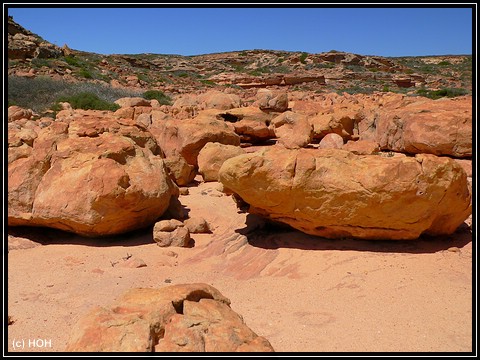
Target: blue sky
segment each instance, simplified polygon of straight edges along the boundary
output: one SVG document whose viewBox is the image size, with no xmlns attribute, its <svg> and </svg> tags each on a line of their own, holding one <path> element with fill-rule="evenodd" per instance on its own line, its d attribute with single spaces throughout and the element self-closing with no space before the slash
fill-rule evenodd
<svg viewBox="0 0 480 360">
<path fill-rule="evenodd" d="M 218 5 L 214 8 L 194 8 L 179 4 L 177 8 L 157 6 L 149 8 L 134 7 L 130 8 L 107 7 L 75 8 L 17 8 L 3 5 L 18 23 L 27 29 L 60 46 L 66 44 L 73 49 L 103 54 L 133 54 L 144 53 L 194 55 L 252 49 L 298 51 L 317 53 L 335 50 L 365 55 L 394 56 L 406 56 L 472 54 L 472 14 L 476 9 L 453 6 L 444 8 L 398 7 L 387 5 L 383 7 L 346 7 L 345 3 L 337 6 L 301 8 L 293 6 L 281 8 L 267 5 L 263 8 L 244 5 L 234 8 Z"/>
</svg>

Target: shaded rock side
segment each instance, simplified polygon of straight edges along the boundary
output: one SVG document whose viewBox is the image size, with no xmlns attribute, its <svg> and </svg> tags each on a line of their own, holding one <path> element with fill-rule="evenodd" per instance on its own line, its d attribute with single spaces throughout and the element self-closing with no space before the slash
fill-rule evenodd
<svg viewBox="0 0 480 360">
<path fill-rule="evenodd" d="M 230 300 L 224 297 L 218 290 L 207 284 L 199 283 L 195 284 L 182 284 L 156 289 L 132 289 L 109 307 L 96 307 L 77 323 L 72 332 L 66 351 L 74 352 L 236 352 L 248 351 L 269 352 L 275 351 L 265 338 L 257 336 L 244 322 L 241 316 L 235 313 L 230 307 Z"/>
<path fill-rule="evenodd" d="M 416 239 L 422 234 L 451 234 L 472 213 L 466 173 L 454 160 L 427 154 L 418 155 L 414 158 L 403 156 L 390 158 L 373 155 L 360 156 L 344 150 L 336 149 L 315 150 L 311 149 L 287 150 L 276 147 L 262 152 L 237 156 L 225 162 L 219 172 L 219 179 L 225 187 L 236 193 L 251 206 L 249 211 L 289 225 L 306 233 L 331 238 L 350 237 L 364 239 Z"/>
</svg>

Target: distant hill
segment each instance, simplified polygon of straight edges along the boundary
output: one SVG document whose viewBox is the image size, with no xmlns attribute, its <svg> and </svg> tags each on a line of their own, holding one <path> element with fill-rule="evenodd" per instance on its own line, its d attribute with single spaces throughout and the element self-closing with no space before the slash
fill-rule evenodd
<svg viewBox="0 0 480 360">
<path fill-rule="evenodd" d="M 8 75 L 29 78 L 45 76 L 72 82 L 85 81 L 102 83 L 117 87 L 137 89 L 157 89 L 173 95 L 180 93 L 203 91 L 203 89 L 231 87 L 239 89 L 266 87 L 285 87 L 290 90 L 324 92 L 371 93 L 375 91 L 394 91 L 408 94 L 419 90 L 458 89 L 463 93 L 472 93 L 472 57 L 468 55 L 448 55 L 413 57 L 388 57 L 360 55 L 333 50 L 325 53 L 313 54 L 305 52 L 295 52 L 264 50 L 250 50 L 191 56 L 153 54 L 134 54 L 103 55 L 71 49 L 66 45 L 59 47 L 22 27 L 10 17 L 8 21 Z"/>
</svg>

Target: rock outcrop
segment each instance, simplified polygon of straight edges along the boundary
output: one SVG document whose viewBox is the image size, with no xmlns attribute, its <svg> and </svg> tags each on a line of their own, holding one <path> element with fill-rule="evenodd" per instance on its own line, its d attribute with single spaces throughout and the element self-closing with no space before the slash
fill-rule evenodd
<svg viewBox="0 0 480 360">
<path fill-rule="evenodd" d="M 276 147 L 261 152 L 243 155 L 227 160 L 220 169 L 219 178 L 225 187 L 237 194 L 250 205 L 250 212 L 259 214 L 275 221 L 286 223 L 306 233 L 331 238 L 348 237 L 366 239 L 415 239 L 423 234 L 440 235 L 453 233 L 462 222 L 471 214 L 470 195 L 465 171 L 452 159 L 426 154 L 418 155 L 414 158 L 404 156 L 388 157 L 373 155 L 359 156 L 345 150 L 331 149 L 320 150 L 314 149 L 287 150 Z"/>
<path fill-rule="evenodd" d="M 158 289 L 144 288 L 130 290 L 117 301 L 108 307 L 97 307 L 78 322 L 72 332 L 66 351 L 71 352 L 267 352 L 274 351 L 268 340 L 259 336 L 248 327 L 240 316 L 230 308 L 230 300 L 225 297 L 215 288 L 206 284 L 181 284 Z"/>
</svg>

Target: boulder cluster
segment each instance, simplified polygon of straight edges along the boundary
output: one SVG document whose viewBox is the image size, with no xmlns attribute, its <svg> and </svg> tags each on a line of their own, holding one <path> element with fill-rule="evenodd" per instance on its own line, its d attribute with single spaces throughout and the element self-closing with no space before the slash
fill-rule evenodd
<svg viewBox="0 0 480 360">
<path fill-rule="evenodd" d="M 10 226 L 47 226 L 87 236 L 107 236 L 155 225 L 160 220 L 185 220 L 179 200 L 180 188 L 194 184 L 197 173 L 206 181 L 220 181 L 226 190 L 250 205 L 250 211 L 308 233 L 330 238 L 393 239 L 414 239 L 423 234 L 450 234 L 471 214 L 471 197 L 466 172 L 460 161 L 472 158 L 472 97 L 434 100 L 395 94 L 351 95 L 326 94 L 320 99 L 290 101 L 285 91 L 259 89 L 254 102 L 246 104 L 236 95 L 214 91 L 195 96 L 181 97 L 171 106 L 161 106 L 154 100 L 127 97 L 116 101 L 122 107 L 116 111 L 73 110 L 68 104 L 52 118 L 35 116 L 31 110 L 10 106 L 8 114 L 8 222 Z M 189 246 L 188 228 L 182 224 L 168 231 L 182 234 L 174 241 L 156 231 L 159 244 Z"/>
</svg>

